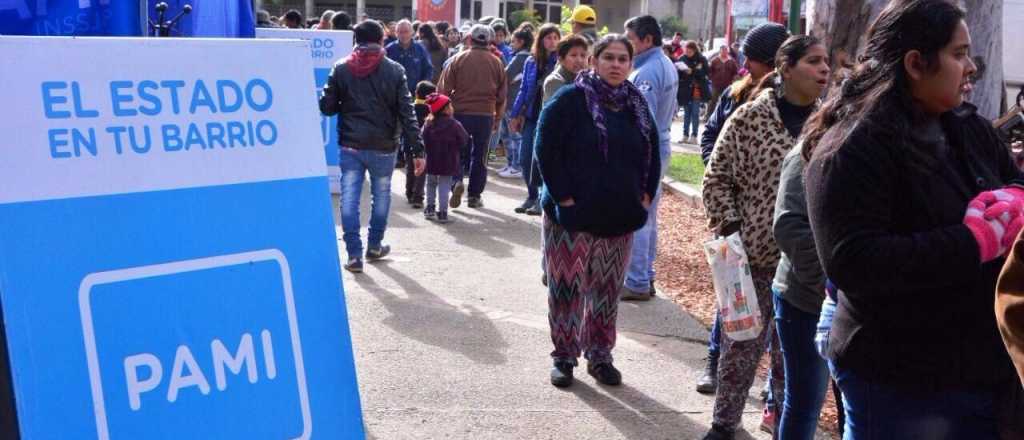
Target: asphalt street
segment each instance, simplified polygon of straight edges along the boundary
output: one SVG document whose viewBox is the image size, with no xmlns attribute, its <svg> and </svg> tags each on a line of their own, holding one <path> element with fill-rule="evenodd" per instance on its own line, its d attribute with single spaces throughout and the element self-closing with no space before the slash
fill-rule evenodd
<svg viewBox="0 0 1024 440">
<path fill-rule="evenodd" d="M 692 387 L 702 368 L 708 330 L 677 305 L 661 296 L 644 303 L 621 303 L 615 365 L 624 373 L 622 386 L 604 387 L 577 367 L 575 385 L 562 391 L 549 384 L 551 342 L 548 334 L 546 290 L 540 283 L 540 218 L 513 213 L 526 194 L 521 181 L 499 178 L 491 171 L 482 209 L 459 208 L 451 211 L 452 224 L 444 226 L 425 221 L 421 212 L 407 206 L 404 195 L 404 173 L 396 170 L 392 186 L 392 208 L 385 242 L 393 247 L 389 258 L 366 266 L 364 273 L 355 275 L 342 270 L 367 438 L 383 439 L 700 439 L 710 426 L 713 397 L 697 394 Z M 737 439 L 769 439 L 768 435 L 757 430 L 761 417 L 756 383 Z M 370 201 L 365 187 L 362 207 L 364 241 Z M 335 197 L 335 214 L 341 260 L 346 259 Z"/>
</svg>

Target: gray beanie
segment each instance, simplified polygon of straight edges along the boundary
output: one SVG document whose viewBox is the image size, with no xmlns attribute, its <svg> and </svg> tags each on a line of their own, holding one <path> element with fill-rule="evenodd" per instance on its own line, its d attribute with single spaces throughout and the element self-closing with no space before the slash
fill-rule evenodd
<svg viewBox="0 0 1024 440">
<path fill-rule="evenodd" d="M 777 51 L 785 41 L 790 36 L 788 30 L 780 24 L 776 23 L 764 23 L 755 27 L 748 32 L 741 46 L 741 50 L 744 56 L 750 59 L 770 65 L 774 65 L 775 56 Z"/>
</svg>

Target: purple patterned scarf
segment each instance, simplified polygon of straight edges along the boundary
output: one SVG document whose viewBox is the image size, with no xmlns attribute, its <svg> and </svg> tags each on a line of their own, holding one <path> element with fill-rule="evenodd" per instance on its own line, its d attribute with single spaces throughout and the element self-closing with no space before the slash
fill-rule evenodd
<svg viewBox="0 0 1024 440">
<path fill-rule="evenodd" d="M 645 142 L 643 147 L 645 159 L 644 182 L 649 171 L 651 158 L 651 150 L 648 142 L 652 127 L 652 122 L 647 102 L 639 90 L 628 79 L 617 87 L 612 87 L 599 77 L 593 69 L 588 69 L 580 72 L 575 79 L 574 84 L 584 91 L 588 109 L 598 130 L 599 148 L 607 162 L 608 156 L 608 138 L 602 106 L 607 105 L 612 107 L 631 111 L 635 117 Z"/>
</svg>

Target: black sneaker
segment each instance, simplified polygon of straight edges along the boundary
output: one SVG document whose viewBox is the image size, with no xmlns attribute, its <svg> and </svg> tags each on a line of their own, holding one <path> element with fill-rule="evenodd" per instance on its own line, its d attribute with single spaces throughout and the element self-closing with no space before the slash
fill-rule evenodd
<svg viewBox="0 0 1024 440">
<path fill-rule="evenodd" d="M 713 394 L 717 392 L 718 378 L 718 357 L 707 356 L 705 370 L 701 377 L 697 380 L 696 387 L 696 392 L 703 394 Z"/>
<path fill-rule="evenodd" d="M 587 372 L 592 376 L 600 383 L 611 386 L 616 386 L 621 384 L 621 373 L 613 366 L 611 362 L 603 362 L 595 364 L 593 363 L 588 363 Z"/>
<path fill-rule="evenodd" d="M 711 430 L 704 436 L 702 440 L 734 440 L 735 436 L 735 431 L 721 426 L 717 424 L 712 424 Z"/>
<path fill-rule="evenodd" d="M 543 286 L 547 287 L 548 285 L 548 278 L 546 273 L 542 273 L 542 282 Z"/>
<path fill-rule="evenodd" d="M 434 220 L 435 220 L 437 215 L 436 210 L 434 205 L 428 205 L 425 209 L 423 214 L 424 214 L 425 219 L 433 221 Z"/>
<path fill-rule="evenodd" d="M 419 201 L 413 201 L 410 205 L 412 209 L 423 209 L 424 207 L 423 203 Z"/>
<path fill-rule="evenodd" d="M 447 224 L 452 222 L 452 220 L 448 217 L 448 213 L 445 211 L 441 211 L 437 213 L 437 222 L 441 224 Z"/>
<path fill-rule="evenodd" d="M 650 296 L 653 297 L 657 295 L 657 290 L 656 290 L 654 281 L 653 278 L 650 282 Z"/>
<path fill-rule="evenodd" d="M 464 192 L 465 188 L 463 182 L 459 181 L 452 188 L 452 192 L 451 197 L 449 201 L 449 206 L 452 208 L 458 208 L 461 204 L 462 200 L 462 196 Z"/>
<path fill-rule="evenodd" d="M 519 206 L 513 210 L 517 213 L 525 213 L 531 207 L 537 204 L 536 200 L 528 199 Z"/>
<path fill-rule="evenodd" d="M 483 208 L 484 205 L 481 198 L 479 197 L 469 197 L 467 206 L 470 208 L 474 208 L 476 209 Z"/>
<path fill-rule="evenodd" d="M 390 245 L 382 245 L 381 247 L 374 249 L 367 249 L 366 254 L 366 259 L 369 261 L 376 261 L 382 259 L 387 256 L 390 252 Z"/>
<path fill-rule="evenodd" d="M 348 260 L 348 262 L 342 267 L 352 273 L 361 273 L 363 270 L 363 262 L 361 258 L 353 257 Z"/>
<path fill-rule="evenodd" d="M 555 361 L 554 366 L 551 371 L 550 376 L 551 384 L 556 387 L 563 388 L 570 386 L 574 382 L 573 373 L 573 369 L 574 367 L 572 363 L 563 361 Z"/>
</svg>

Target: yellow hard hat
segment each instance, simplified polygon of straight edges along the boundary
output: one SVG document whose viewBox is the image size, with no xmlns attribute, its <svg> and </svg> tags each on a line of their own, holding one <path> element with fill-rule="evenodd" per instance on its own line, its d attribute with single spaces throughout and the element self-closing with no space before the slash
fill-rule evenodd
<svg viewBox="0 0 1024 440">
<path fill-rule="evenodd" d="M 573 11 L 571 18 L 573 22 L 584 24 L 596 25 L 597 19 L 596 12 L 589 6 L 585 5 L 581 5 L 576 7 Z"/>
</svg>

